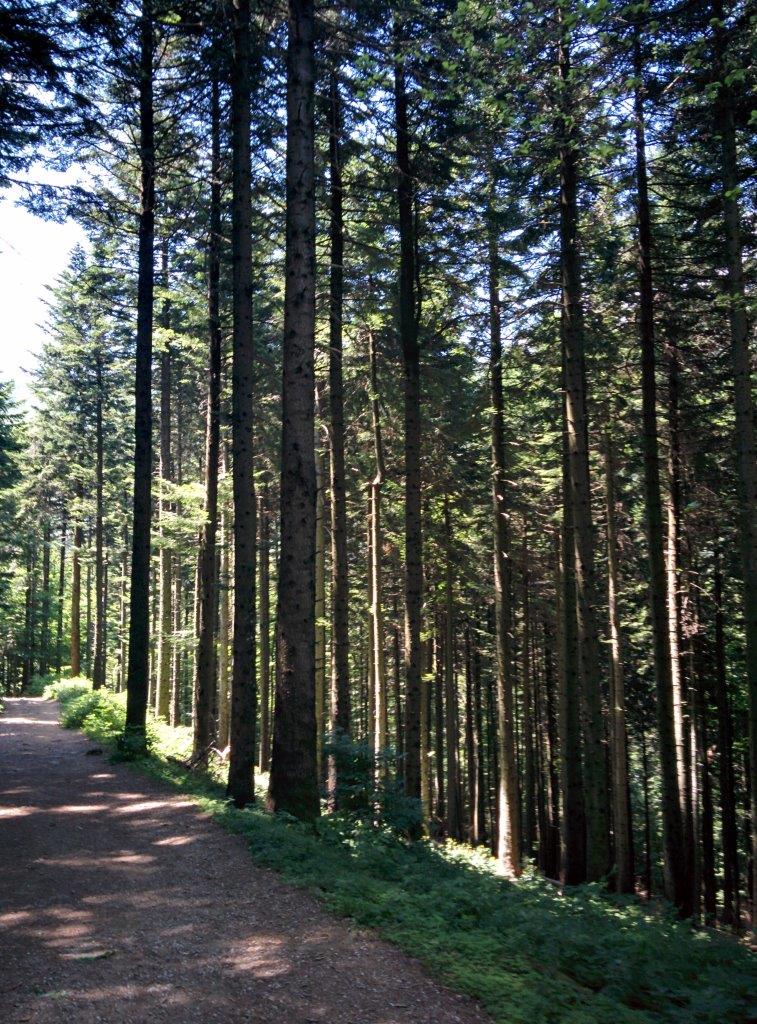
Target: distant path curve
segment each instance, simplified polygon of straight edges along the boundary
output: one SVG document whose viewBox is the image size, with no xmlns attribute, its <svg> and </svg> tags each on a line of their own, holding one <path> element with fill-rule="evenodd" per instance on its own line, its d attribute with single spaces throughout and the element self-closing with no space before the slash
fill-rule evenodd
<svg viewBox="0 0 757 1024">
<path fill-rule="evenodd" d="M 86 753 L 93 745 L 81 735 L 57 727 L 58 705 L 38 699 L 8 699 L 0 723 L 0 1020 L 5 1024 L 159 1024 L 243 1024 L 485 1024 L 490 1019 L 471 1002 L 428 978 L 419 964 L 389 945 L 323 911 L 314 897 L 283 882 L 277 875 L 254 865 L 242 839 L 227 833 L 180 794 L 124 764 L 111 765 L 106 757 Z"/>
</svg>

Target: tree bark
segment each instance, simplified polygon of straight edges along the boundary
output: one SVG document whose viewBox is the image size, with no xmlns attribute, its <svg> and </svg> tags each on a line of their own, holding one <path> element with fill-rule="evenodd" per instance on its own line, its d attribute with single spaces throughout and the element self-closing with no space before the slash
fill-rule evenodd
<svg viewBox="0 0 757 1024">
<path fill-rule="evenodd" d="M 523 747 L 524 751 L 523 768 L 523 830 L 522 845 L 524 854 L 531 859 L 534 854 L 536 835 L 536 802 L 534 748 L 536 742 L 535 727 L 538 717 L 534 715 L 534 682 L 531 657 L 531 631 L 529 594 L 527 532 L 524 530 L 522 578 L 522 606 L 523 622 L 522 645 L 522 693 L 523 715 Z"/>
<path fill-rule="evenodd" d="M 716 105 L 716 134 L 720 137 L 723 223 L 728 276 L 729 314 L 737 463 L 739 479 L 740 529 L 744 595 L 744 609 L 749 718 L 749 751 L 751 806 L 751 851 L 752 930 L 757 931 L 757 776 L 757 447 L 755 443 L 754 404 L 752 389 L 752 368 L 742 251 L 736 131 L 733 91 L 728 79 L 723 0 L 714 0 L 713 5 L 717 78 L 719 87 Z"/>
<path fill-rule="evenodd" d="M 231 639 L 230 590 L 231 583 L 230 576 L 231 559 L 230 554 L 231 538 L 229 529 L 226 502 L 222 501 L 220 509 L 219 518 L 220 533 L 219 538 L 220 551 L 218 581 L 218 728 L 218 746 L 225 751 L 229 745 L 230 707 L 229 678 Z M 224 478 L 227 472 L 227 458 L 226 443 L 224 443 L 220 456 Z"/>
<path fill-rule="evenodd" d="M 605 436 L 605 494 L 608 571 L 608 610 L 610 649 L 610 725 L 612 804 L 614 833 L 615 887 L 618 892 L 631 894 L 634 890 L 633 839 L 632 824 L 629 813 L 627 740 L 624 671 L 618 598 L 618 553 L 615 514 L 615 465 L 613 440 L 609 429 Z"/>
<path fill-rule="evenodd" d="M 581 269 L 578 228 L 578 154 L 568 31 L 562 29 L 559 45 L 560 102 L 560 252 L 562 303 L 561 329 L 563 352 L 568 468 L 568 488 L 566 496 L 571 505 L 574 547 L 578 648 L 582 696 L 584 784 L 586 839 L 586 876 L 589 881 L 599 880 L 610 868 L 608 809 L 597 616 L 598 598 L 595 570 L 594 534 L 592 521 L 588 439 L 587 396 Z"/>
<path fill-rule="evenodd" d="M 320 812 L 316 769 L 315 667 L 314 660 L 315 624 L 315 551 L 316 497 L 314 427 L 315 239 L 314 125 L 313 118 L 315 76 L 313 0 L 290 0 L 287 58 L 286 275 L 284 306 L 282 445 L 280 512 L 281 551 L 277 607 L 277 681 L 269 803 L 274 810 L 284 810 L 303 820 L 315 819 Z"/>
<path fill-rule="evenodd" d="M 395 53 L 394 67 L 395 156 L 397 169 L 397 194 L 400 247 L 399 282 L 399 333 L 403 364 L 405 507 L 405 632 L 404 661 L 405 665 L 404 780 L 405 791 L 408 796 L 420 799 L 421 792 L 420 763 L 420 721 L 422 654 L 423 546 L 422 540 L 420 348 L 418 334 L 418 296 L 416 290 L 416 253 L 413 196 L 414 189 L 411 166 L 403 28 L 395 21 L 394 34 Z"/>
<path fill-rule="evenodd" d="M 447 833 L 450 837 L 459 841 L 463 839 L 463 828 L 458 751 L 459 730 L 457 721 L 458 704 L 454 666 L 454 605 L 452 559 L 452 548 L 453 540 L 448 496 L 445 492 L 444 501 L 445 572 L 444 643 L 445 650 L 444 673 L 445 703 L 445 726 L 447 745 Z"/>
<path fill-rule="evenodd" d="M 381 518 L 381 489 L 385 477 L 378 383 L 376 342 L 373 331 L 368 328 L 369 362 L 369 381 L 375 467 L 375 473 L 369 485 L 370 503 L 371 558 L 370 575 L 371 588 L 370 599 L 371 642 L 373 654 L 373 678 L 371 682 L 374 703 L 375 727 L 372 743 L 376 766 L 376 780 L 379 785 L 383 778 L 382 758 L 387 745 L 386 665 L 384 641 L 383 590 L 383 569 L 382 562 L 383 540 Z"/>
<path fill-rule="evenodd" d="M 232 383 L 232 457 L 234 565 L 233 659 L 230 708 L 230 748 L 227 792 L 238 808 L 254 801 L 255 728 L 256 724 L 256 648 L 255 625 L 256 558 L 256 502 L 254 484 L 254 376 L 255 352 L 253 328 L 252 277 L 252 225 L 250 132 L 251 112 L 251 27 L 250 0 L 235 0 L 232 13 L 234 42 L 231 78 L 232 125 L 232 280 L 233 300 Z"/>
<path fill-rule="evenodd" d="M 51 533 L 49 521 L 46 520 L 43 529 L 43 554 L 42 577 L 42 618 L 40 636 L 40 675 L 45 676 L 49 669 L 50 649 L 50 557 Z"/>
<path fill-rule="evenodd" d="M 146 745 L 146 718 L 149 672 L 149 607 L 152 464 L 152 335 L 154 276 L 154 208 L 155 192 L 154 169 L 153 52 L 154 45 L 152 0 L 142 0 L 140 24 L 140 63 L 139 98 L 141 205 L 139 223 L 135 398 L 135 437 L 129 644 L 127 686 L 126 739 L 130 748 L 140 752 Z"/>
<path fill-rule="evenodd" d="M 315 698 L 316 720 L 316 768 L 319 785 L 322 775 L 322 755 L 325 733 L 326 667 L 326 570 L 325 549 L 326 539 L 325 516 L 325 484 L 321 453 L 318 448 L 317 436 L 315 442 L 316 498 L 315 562 L 314 584 L 315 588 Z"/>
<path fill-rule="evenodd" d="M 104 478 L 103 396 L 103 350 L 98 346 L 95 359 L 97 398 L 96 396 L 96 461 L 95 484 L 96 495 L 95 528 L 95 633 L 93 668 L 93 689 L 98 689 L 104 686 L 106 681 L 106 597 L 105 593 L 103 500 Z"/>
<path fill-rule="evenodd" d="M 660 489 L 656 394 L 653 291 L 651 257 L 651 222 L 648 197 L 643 102 L 641 79 L 643 69 L 638 31 L 635 38 L 636 87 L 634 100 L 635 112 L 637 215 L 638 229 L 638 269 L 640 292 L 640 338 L 642 354 L 642 387 L 645 508 L 650 578 L 649 596 L 653 638 L 661 776 L 665 878 L 666 894 L 685 916 L 691 912 L 691 887 L 686 868 L 687 854 L 684 844 L 681 793 L 677 771 L 676 740 L 674 721 L 674 702 L 669 635 Z"/>
<path fill-rule="evenodd" d="M 259 624 L 260 636 L 260 683 L 261 687 L 260 700 L 261 705 L 260 746 L 260 772 L 269 772 L 271 739 L 270 720 L 270 574 L 270 500 L 269 484 L 265 481 L 260 502 L 260 589 L 259 606 L 260 620 Z"/>
<path fill-rule="evenodd" d="M 171 511 L 172 503 L 168 493 L 168 486 L 172 479 L 171 444 L 172 354 L 170 344 L 166 341 L 160 353 L 160 429 L 159 498 L 158 507 L 160 542 L 159 561 L 157 629 L 155 710 L 157 715 L 167 721 L 169 717 L 171 680 L 172 584 L 171 576 L 172 564 L 172 554 L 165 528 L 165 522 Z M 169 273 L 168 239 L 164 238 L 161 244 L 161 278 L 164 295 L 160 312 L 160 326 L 167 331 L 170 326 Z"/>
<path fill-rule="evenodd" d="M 55 666 L 56 678 L 61 678 L 62 668 L 63 622 L 65 587 L 66 543 L 67 531 L 67 523 L 65 517 L 61 521 L 59 556 L 59 572 L 56 615 L 57 619 L 56 636 L 56 649 Z"/>
<path fill-rule="evenodd" d="M 220 90 L 218 78 L 214 76 L 211 86 L 211 118 L 210 217 L 208 247 L 208 328 L 209 338 L 205 448 L 205 519 L 200 532 L 199 555 L 199 579 L 198 638 L 195 661 L 194 694 L 195 712 L 193 742 L 194 755 L 205 759 L 213 737 L 212 708 L 216 685 L 215 631 L 218 587 L 217 582 L 218 478 L 220 451 L 220 410 L 222 359 L 222 338 L 220 316 L 221 181 Z"/>
<path fill-rule="evenodd" d="M 723 860 L 723 907 L 721 923 L 737 929 L 740 924 L 738 839 L 733 754 L 733 727 L 726 672 L 726 660 L 724 627 L 723 582 L 720 559 L 720 549 L 716 546 L 714 575 L 715 633 L 715 699 L 718 723 L 719 773 L 719 788 L 721 823 L 721 837 Z"/>
<path fill-rule="evenodd" d="M 561 855 L 560 862 L 560 879 L 565 885 L 579 884 L 586 880 L 586 835 L 581 742 L 581 693 L 579 671 L 578 630 L 576 613 L 575 552 L 572 503 L 569 498 L 570 480 L 568 445 L 563 436 L 562 460 L 563 520 L 556 589 L 558 600 L 557 616 L 559 629 L 558 646 L 560 653 L 560 669 L 558 675 L 558 711 L 560 758 L 560 782 L 562 813 L 560 836 Z M 563 395 L 563 434 L 566 434 L 566 401 Z"/>
<path fill-rule="evenodd" d="M 349 592 L 345 468 L 345 442 L 342 351 L 343 281 L 344 239 L 343 218 L 343 195 L 340 146 L 342 129 L 341 102 L 336 71 L 332 69 L 329 80 L 329 143 L 330 199 L 329 358 L 330 470 L 331 508 L 332 641 L 331 707 L 330 728 L 333 737 L 350 734 L 349 631 Z M 336 766 L 332 758 L 329 772 L 335 775 L 329 782 L 329 789 L 333 796 L 336 784 Z"/>
<path fill-rule="evenodd" d="M 504 430 L 504 402 L 502 372 L 501 312 L 499 284 L 499 259 L 496 230 L 493 221 L 488 225 L 490 347 L 491 433 L 493 538 L 496 666 L 497 753 L 498 775 L 497 781 L 498 815 L 497 855 L 504 870 L 515 877 L 521 874 L 521 830 L 515 743 L 515 709 L 510 648 L 511 610 L 511 589 L 509 509 L 507 498 L 507 469 Z"/>
<path fill-rule="evenodd" d="M 74 678 L 81 676 L 81 553 L 84 543 L 84 532 L 81 520 L 81 505 L 83 498 L 83 488 L 81 481 L 77 480 L 74 486 L 74 518 L 75 522 L 73 537 L 72 560 L 71 605 L 70 648 L 71 674 Z"/>
</svg>

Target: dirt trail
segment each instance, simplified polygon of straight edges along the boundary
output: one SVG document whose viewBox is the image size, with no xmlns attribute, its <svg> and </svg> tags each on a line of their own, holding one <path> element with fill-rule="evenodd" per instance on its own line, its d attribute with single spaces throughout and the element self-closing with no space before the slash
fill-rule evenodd
<svg viewBox="0 0 757 1024">
<path fill-rule="evenodd" d="M 326 913 L 313 897 L 282 882 L 275 874 L 254 866 L 242 840 L 227 833 L 180 795 L 129 767 L 86 752 L 93 747 L 83 736 L 57 727 L 57 705 L 37 699 L 13 699 L 0 718 L 0 1020 L 4 1022 L 149 1023 L 162 1022 L 318 1024 L 485 1024 L 488 1019 L 474 1004 L 431 981 L 411 958 Z"/>
</svg>

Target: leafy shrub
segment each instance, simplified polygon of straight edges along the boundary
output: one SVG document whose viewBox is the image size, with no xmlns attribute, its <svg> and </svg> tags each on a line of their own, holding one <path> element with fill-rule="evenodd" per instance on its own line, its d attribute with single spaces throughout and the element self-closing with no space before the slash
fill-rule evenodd
<svg viewBox="0 0 757 1024">
<path fill-rule="evenodd" d="M 75 677 L 71 679 L 55 679 L 46 686 L 42 695 L 47 699 L 52 700 L 58 699 L 63 705 L 71 701 L 84 693 L 91 691 L 91 681 L 84 677 Z"/>
<path fill-rule="evenodd" d="M 420 801 L 407 797 L 397 776 L 397 763 L 393 752 L 389 747 L 375 758 L 370 745 L 365 741 L 356 741 L 342 734 L 325 745 L 324 755 L 335 759 L 337 771 L 337 804 L 340 816 L 362 823 L 373 822 L 394 833 L 406 835 L 416 832 L 422 821 Z M 377 775 L 383 780 L 378 784 Z"/>
<path fill-rule="evenodd" d="M 43 675 L 36 675 L 32 676 L 23 692 L 24 696 L 35 697 L 46 696 L 47 689 L 58 682 L 57 674 L 51 673 Z"/>
</svg>

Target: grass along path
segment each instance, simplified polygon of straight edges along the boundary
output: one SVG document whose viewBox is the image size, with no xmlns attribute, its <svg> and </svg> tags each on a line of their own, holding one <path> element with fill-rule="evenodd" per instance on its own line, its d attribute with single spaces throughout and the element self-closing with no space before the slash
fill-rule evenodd
<svg viewBox="0 0 757 1024">
<path fill-rule="evenodd" d="M 499 876 L 491 856 L 460 845 L 420 842 L 409 845 L 384 832 L 325 815 L 314 827 L 255 808 L 238 811 L 226 801 L 221 783 L 207 775 L 188 773 L 167 758 L 187 752 L 188 730 L 173 730 L 157 722 L 152 729 L 152 755 L 138 763 L 142 770 L 165 781 L 194 800 L 227 829 L 246 838 L 253 861 L 316 893 L 328 909 L 370 928 L 419 959 L 446 984 L 478 999 L 498 1024 L 641 1024 L 654 1021 L 687 1024 L 746 1024 L 757 1019 L 757 960 L 747 948 L 710 930 L 695 931 L 665 913 L 653 913 L 635 898 L 610 896 L 598 886 L 588 886 L 566 893 L 533 875 L 513 883 Z M 101 742 L 110 744 L 123 726 L 123 699 L 109 694 L 83 694 L 80 683 L 59 686 L 63 721 Z"/>
</svg>

